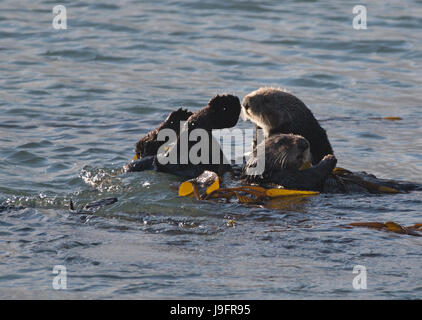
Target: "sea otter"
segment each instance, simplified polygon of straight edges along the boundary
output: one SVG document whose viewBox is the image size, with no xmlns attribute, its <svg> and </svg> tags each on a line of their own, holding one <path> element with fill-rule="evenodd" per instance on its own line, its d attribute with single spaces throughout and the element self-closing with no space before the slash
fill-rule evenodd
<svg viewBox="0 0 422 320">
<path fill-rule="evenodd" d="M 403 181 L 394 181 L 386 179 L 379 179 L 373 175 L 362 172 L 353 172 L 339 168 L 334 169 L 338 160 L 331 154 L 325 156 L 319 163 L 307 169 L 303 169 L 310 159 L 310 143 L 303 137 L 298 135 L 288 134 L 276 134 L 268 137 L 259 145 L 254 150 L 253 156 L 248 160 L 243 168 L 240 176 L 243 181 L 247 183 L 256 183 L 262 185 L 277 184 L 289 189 L 294 189 L 310 191 L 317 191 L 325 193 L 373 193 L 377 194 L 406 192 L 411 191 L 422 190 L 422 185 Z M 247 173 L 247 169 L 255 167 L 261 156 L 256 150 L 263 145 L 265 146 L 265 169 L 263 173 L 251 175 Z"/>
<path fill-rule="evenodd" d="M 200 175 L 203 171 L 207 170 L 222 174 L 232 169 L 229 163 L 225 160 L 221 149 L 213 150 L 212 145 L 212 137 L 211 130 L 217 129 L 229 128 L 235 126 L 238 120 L 241 108 L 239 98 L 229 94 L 214 96 L 203 109 L 193 113 L 180 109 L 170 114 L 164 122 L 156 129 L 152 131 L 138 141 L 136 145 L 136 153 L 143 158 L 132 162 L 124 167 L 124 171 L 128 172 L 133 171 L 154 170 L 171 173 L 180 176 L 192 178 Z M 180 159 L 186 154 L 183 154 L 181 139 L 182 135 L 187 136 L 195 129 L 202 129 L 207 132 L 209 139 L 209 158 L 205 161 L 198 164 L 193 164 L 189 158 L 186 164 Z M 180 121 L 187 117 L 184 127 L 180 130 L 175 130 L 177 134 L 177 139 L 165 154 L 165 156 L 169 155 L 173 152 L 177 154 L 177 159 L 176 163 L 172 163 L 162 164 L 159 158 L 158 149 L 164 142 L 157 142 L 158 129 L 179 127 Z M 187 154 L 197 142 L 195 141 L 188 141 Z M 218 152 L 219 163 L 213 163 L 213 152 Z"/>
<path fill-rule="evenodd" d="M 243 99 L 243 111 L 246 116 L 265 129 L 266 140 L 262 143 L 265 147 L 265 168 L 263 174 L 247 175 L 246 169 L 254 166 L 258 158 L 251 158 L 242 169 L 233 167 L 225 161 L 221 149 L 217 150 L 220 161 L 217 165 L 211 162 L 195 164 L 191 162 L 184 164 L 180 161 L 180 141 L 182 133 L 189 133 L 198 128 L 206 130 L 211 138 L 211 130 L 233 127 L 237 123 L 241 107 L 238 97 L 230 95 L 218 95 L 211 99 L 206 107 L 194 113 L 182 109 L 172 112 L 160 126 L 139 140 L 136 145 L 137 157 L 142 156 L 140 160 L 134 161 L 124 167 L 125 172 L 131 171 L 156 170 L 170 173 L 188 178 L 194 178 L 202 174 L 207 169 L 221 175 L 234 169 L 236 177 L 239 169 L 242 180 L 248 183 L 276 183 L 288 188 L 319 191 L 332 193 L 347 192 L 393 193 L 414 190 L 421 190 L 421 186 L 412 183 L 398 182 L 380 179 L 365 173 L 355 173 L 346 171 L 331 173 L 335 167 L 337 160 L 332 154 L 332 149 L 325 132 L 319 125 L 309 109 L 297 98 L 278 89 L 264 88 L 251 93 Z M 163 164 L 158 161 L 158 149 L 166 142 L 157 140 L 158 132 L 163 129 L 173 129 L 177 134 L 173 144 L 164 154 L 168 154 L 172 151 L 177 151 L 178 161 L 172 164 Z M 299 170 L 303 164 L 311 159 L 314 166 L 308 169 Z M 197 142 L 188 141 L 188 153 Z M 182 120 L 187 120 L 185 126 L 180 129 L 180 124 Z M 285 130 L 290 134 L 282 134 L 276 130 Z M 305 135 L 309 136 L 317 147 L 313 149 L 313 144 Z M 303 137 L 293 133 L 298 131 L 303 132 Z M 288 101 L 280 106 L 280 101 Z"/>
<path fill-rule="evenodd" d="M 242 102 L 242 118 L 251 120 L 257 125 L 257 129 L 262 128 L 266 137 L 276 134 L 282 133 L 287 134 L 291 133 L 303 136 L 309 141 L 313 164 L 319 163 L 325 155 L 333 154 L 333 150 L 327 136 L 326 132 L 319 124 L 312 113 L 302 101 L 293 95 L 280 89 L 264 87 L 252 92 L 245 96 Z"/>
<path fill-rule="evenodd" d="M 275 134 L 268 137 L 254 149 L 254 155 L 246 163 L 241 174 L 241 179 L 248 183 L 253 183 L 264 184 L 275 183 L 289 189 L 295 189 L 311 191 L 323 191 L 324 183 L 335 167 L 337 162 L 336 158 L 332 155 L 327 155 L 317 164 L 307 169 L 301 170 L 302 167 L 311 160 L 310 145 L 308 141 L 302 136 L 290 134 Z M 247 175 L 247 169 L 255 167 L 260 157 L 265 156 L 265 168 L 263 173 L 258 175 Z M 264 154 L 259 154 L 256 149 L 262 147 L 262 143 L 265 148 Z"/>
</svg>

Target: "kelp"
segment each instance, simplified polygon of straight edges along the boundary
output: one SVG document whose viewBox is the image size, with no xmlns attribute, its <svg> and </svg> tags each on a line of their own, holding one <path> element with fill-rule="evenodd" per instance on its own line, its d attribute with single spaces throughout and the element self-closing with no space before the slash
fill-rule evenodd
<svg viewBox="0 0 422 320">
<path fill-rule="evenodd" d="M 334 175 L 340 178 L 342 183 L 355 184 L 362 187 L 371 193 L 380 194 L 395 194 L 400 193 L 400 184 L 391 180 L 387 180 L 379 179 L 372 175 L 368 174 L 364 172 L 352 172 L 346 169 L 340 167 L 336 167 L 333 171 Z"/>
<path fill-rule="evenodd" d="M 196 178 L 186 181 L 181 184 L 178 191 L 179 196 L 193 196 L 198 200 L 203 200 L 222 199 L 228 202 L 234 198 L 240 203 L 250 205 L 263 205 L 268 204 L 273 208 L 275 203 L 278 203 L 277 199 L 283 199 L 295 197 L 304 197 L 318 195 L 319 192 L 310 191 L 294 190 L 273 187 L 267 188 L 261 186 L 251 185 L 246 185 L 235 187 L 220 187 L 220 178 L 214 172 L 204 171 L 205 172 Z"/>
<path fill-rule="evenodd" d="M 405 227 L 397 223 L 390 221 L 384 223 L 378 222 L 355 222 L 342 226 L 347 228 L 356 227 L 364 227 L 374 229 L 387 231 L 399 234 L 405 234 L 415 236 L 422 236 L 422 224 L 416 224 L 411 226 Z"/>
<path fill-rule="evenodd" d="M 368 119 L 373 120 L 382 120 L 397 121 L 404 120 L 400 117 L 396 116 L 387 116 L 385 117 L 373 117 Z"/>
<path fill-rule="evenodd" d="M 201 175 L 196 178 L 183 182 L 180 186 L 178 192 L 179 196 L 188 196 L 192 194 L 196 197 L 197 201 L 202 199 L 214 191 L 220 189 L 220 179 L 216 173 L 211 171 L 204 171 Z"/>
</svg>

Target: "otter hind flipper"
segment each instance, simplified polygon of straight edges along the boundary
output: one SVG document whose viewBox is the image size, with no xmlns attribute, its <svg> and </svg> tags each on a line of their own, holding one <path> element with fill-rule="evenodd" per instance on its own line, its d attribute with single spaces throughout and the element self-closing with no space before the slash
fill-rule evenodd
<svg viewBox="0 0 422 320">
<path fill-rule="evenodd" d="M 165 129 L 170 129 L 174 131 L 178 136 L 180 132 L 180 121 L 187 121 L 188 119 L 193 113 L 185 109 L 179 108 L 178 110 L 171 112 L 163 122 L 155 129 L 151 131 L 137 142 L 135 147 L 137 156 L 139 157 L 152 156 L 157 154 L 158 150 L 166 141 L 158 141 L 157 138 L 159 131 Z"/>
<path fill-rule="evenodd" d="M 142 158 L 138 160 L 133 161 L 127 164 L 123 167 L 123 171 L 126 172 L 136 172 L 148 170 L 152 170 L 155 168 L 154 165 L 156 157 L 157 156 L 148 156 Z"/>
</svg>

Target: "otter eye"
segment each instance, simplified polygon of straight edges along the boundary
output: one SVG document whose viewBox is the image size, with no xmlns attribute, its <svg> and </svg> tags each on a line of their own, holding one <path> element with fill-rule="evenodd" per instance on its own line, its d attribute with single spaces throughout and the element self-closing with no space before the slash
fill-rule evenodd
<svg viewBox="0 0 422 320">
<path fill-rule="evenodd" d="M 248 108 L 249 110 L 249 105 L 247 102 L 243 107 L 247 110 Z"/>
</svg>

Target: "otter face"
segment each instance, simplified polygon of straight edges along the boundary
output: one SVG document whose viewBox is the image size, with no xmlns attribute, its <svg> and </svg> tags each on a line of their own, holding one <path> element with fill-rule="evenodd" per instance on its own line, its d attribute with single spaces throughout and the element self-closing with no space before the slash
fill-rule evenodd
<svg viewBox="0 0 422 320">
<path fill-rule="evenodd" d="M 287 126 L 291 123 L 291 117 L 288 111 L 284 106 L 284 101 L 286 96 L 291 96 L 290 94 L 279 89 L 267 88 L 261 88 L 246 95 L 242 102 L 242 118 L 245 120 L 249 119 L 263 129 L 266 137 L 270 135 L 270 131 Z"/>
<path fill-rule="evenodd" d="M 266 166 L 268 165 L 268 170 L 270 171 L 282 169 L 282 170 L 297 171 L 305 164 L 312 161 L 310 150 L 310 143 L 303 137 L 298 135 L 288 134 L 276 134 L 278 135 L 273 135 L 266 139 L 265 144 Z M 266 167 L 264 171 L 268 171 Z"/>
</svg>

